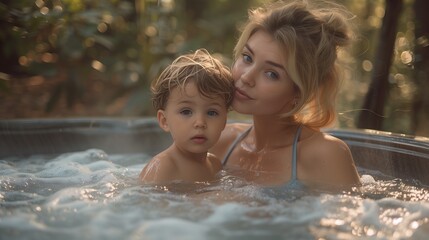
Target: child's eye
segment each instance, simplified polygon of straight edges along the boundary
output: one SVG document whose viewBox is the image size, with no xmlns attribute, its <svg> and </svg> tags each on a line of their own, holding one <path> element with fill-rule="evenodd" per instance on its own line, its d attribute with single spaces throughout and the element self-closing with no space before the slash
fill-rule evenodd
<svg viewBox="0 0 429 240">
<path fill-rule="evenodd" d="M 242 55 L 243 57 L 243 61 L 247 63 L 251 63 L 252 61 L 252 60 L 251 56 L 248 55 L 243 53 Z"/>
<path fill-rule="evenodd" d="M 217 116 L 220 114 L 216 111 L 212 110 L 213 111 L 208 111 L 207 115 L 208 114 L 210 116 Z"/>
<path fill-rule="evenodd" d="M 191 115 L 192 113 L 193 112 L 189 109 L 184 109 L 180 111 L 180 114 L 183 115 Z"/>
</svg>

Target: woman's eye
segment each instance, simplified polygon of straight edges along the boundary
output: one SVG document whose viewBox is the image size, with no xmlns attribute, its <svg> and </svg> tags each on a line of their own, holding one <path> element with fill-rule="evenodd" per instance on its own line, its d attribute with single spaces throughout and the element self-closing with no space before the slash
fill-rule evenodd
<svg viewBox="0 0 429 240">
<path fill-rule="evenodd" d="M 217 116 L 220 114 L 216 111 L 208 111 L 207 115 L 208 114 L 210 116 Z"/>
<path fill-rule="evenodd" d="M 251 63 L 252 62 L 252 58 L 248 55 L 246 54 L 242 54 L 243 56 L 243 61 L 247 63 Z"/>
<path fill-rule="evenodd" d="M 185 110 L 181 110 L 180 113 L 182 115 L 191 115 L 192 113 L 192 111 L 188 109 L 183 109 Z"/>
<path fill-rule="evenodd" d="M 267 78 L 274 79 L 278 79 L 279 77 L 277 73 L 270 71 L 265 74 L 269 77 Z"/>
</svg>

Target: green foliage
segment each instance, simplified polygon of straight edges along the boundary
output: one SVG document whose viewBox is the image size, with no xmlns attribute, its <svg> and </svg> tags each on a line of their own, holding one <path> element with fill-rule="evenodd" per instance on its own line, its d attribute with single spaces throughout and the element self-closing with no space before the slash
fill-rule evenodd
<svg viewBox="0 0 429 240">
<path fill-rule="evenodd" d="M 66 0 L 62 1 L 54 0 L 37 0 L 33 3 L 26 1 L 15 1 L 1 5 L 3 31 L 0 40 L 2 44 L 1 55 L 10 59 L 15 57 L 19 62 L 17 69 L 12 69 L 12 74 L 20 72 L 64 79 L 56 89 L 48 103 L 47 110 L 51 110 L 60 96 L 66 92 L 69 107 L 72 106 L 85 90 L 85 81 L 89 81 L 95 77 L 102 78 L 108 81 L 119 81 L 122 86 L 126 87 L 138 80 L 138 75 L 142 73 L 142 68 L 139 63 L 139 46 L 136 40 L 138 32 L 135 23 L 136 15 L 133 1 L 101 0 L 96 1 L 78 0 Z M 5 73 L 11 69 L 0 69 Z"/>
<path fill-rule="evenodd" d="M 179 1 L 169 0 L 160 1 L 154 0 L 136 0 L 137 6 L 137 10 L 139 17 L 138 26 L 140 30 L 139 40 L 142 47 L 141 56 L 141 62 L 144 68 L 143 83 L 139 86 L 143 86 L 143 90 L 136 89 L 130 100 L 135 99 L 138 101 L 149 99 L 147 96 L 142 96 L 142 92 L 148 94 L 147 86 L 172 59 L 178 55 L 200 48 L 205 48 L 220 58 L 227 64 L 231 64 L 230 56 L 238 34 L 237 27 L 241 22 L 247 18 L 247 11 L 249 7 L 258 6 L 261 2 L 257 0 L 241 0 L 239 5 L 236 1 L 188 0 L 183 0 Z M 146 110 L 137 113 L 144 114 L 150 112 L 146 107 Z M 135 102 L 131 102 L 128 106 L 139 106 Z M 220 12 L 223 17 L 218 17 Z M 144 109 L 146 106 L 140 106 Z"/>
<path fill-rule="evenodd" d="M 117 83 L 117 89 L 104 104 L 108 104 L 118 98 L 128 94 L 128 103 L 123 110 L 123 114 L 132 115 L 151 113 L 151 107 L 149 99 L 148 84 L 173 58 L 179 54 L 203 47 L 223 58 L 228 62 L 237 32 L 237 24 L 246 17 L 248 7 L 258 1 L 254 0 L 241 1 L 237 4 L 231 1 L 189 0 L 176 1 L 172 0 L 159 1 L 155 0 L 37 0 L 33 2 L 26 0 L 15 0 L 0 4 L 0 25 L 3 29 L 0 34 L 0 49 L 1 63 L 0 72 L 8 73 L 13 75 L 20 74 L 40 75 L 49 78 L 62 79 L 52 94 L 46 108 L 50 112 L 62 96 L 66 95 L 68 106 L 73 106 L 87 90 L 87 83 L 96 78 L 101 79 L 106 83 Z M 219 12 L 223 12 L 223 18 L 218 17 Z"/>
<path fill-rule="evenodd" d="M 101 109 L 121 98 L 128 99 L 120 114 L 130 116 L 152 114 L 148 85 L 173 58 L 180 54 L 203 47 L 219 57 L 227 64 L 231 64 L 232 49 L 238 36 L 237 29 L 246 18 L 248 9 L 261 5 L 266 0 L 243 0 L 237 1 L 221 0 L 48 0 L 8 0 L 0 2 L 0 72 L 12 75 L 41 75 L 48 79 L 60 79 L 59 83 L 46 106 L 46 110 L 53 110 L 59 99 L 65 96 L 70 107 L 74 105 L 88 90 L 88 83 L 96 79 L 108 86 L 109 94 L 98 100 Z M 344 68 L 343 88 L 339 97 L 340 127 L 354 127 L 356 117 L 361 110 L 361 103 L 369 84 L 374 63 L 374 54 L 378 41 L 378 32 L 381 25 L 385 4 L 385 0 L 368 0 L 356 1 L 336 0 L 357 15 L 353 20 L 356 26 L 357 38 L 350 50 L 340 55 L 348 66 Z M 394 61 L 391 71 L 392 75 L 388 91 L 392 92 L 386 111 L 385 131 L 407 132 L 409 121 L 409 113 L 411 100 L 417 87 L 413 83 L 413 74 L 412 63 L 404 62 L 403 56 L 413 56 L 413 18 L 411 8 L 413 0 L 406 0 L 401 18 Z M 0 92 L 7 93 L 8 81 L 0 75 Z"/>
</svg>

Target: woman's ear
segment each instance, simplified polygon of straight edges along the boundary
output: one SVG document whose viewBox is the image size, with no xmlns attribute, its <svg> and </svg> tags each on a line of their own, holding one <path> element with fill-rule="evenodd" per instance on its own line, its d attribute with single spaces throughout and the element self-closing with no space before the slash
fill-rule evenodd
<svg viewBox="0 0 429 240">
<path fill-rule="evenodd" d="M 159 126 L 164 130 L 164 131 L 169 132 L 169 128 L 165 114 L 164 110 L 158 110 L 157 113 L 157 117 Z"/>
<path fill-rule="evenodd" d="M 296 107 L 298 103 L 299 102 L 301 97 L 301 93 L 299 89 L 296 85 L 294 85 L 296 93 L 295 92 L 294 97 L 292 103 L 293 107 Z"/>
</svg>

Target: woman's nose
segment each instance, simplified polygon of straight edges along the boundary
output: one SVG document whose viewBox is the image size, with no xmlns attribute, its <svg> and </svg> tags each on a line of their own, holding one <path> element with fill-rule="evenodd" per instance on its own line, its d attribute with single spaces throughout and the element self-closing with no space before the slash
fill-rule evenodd
<svg viewBox="0 0 429 240">
<path fill-rule="evenodd" d="M 254 67 L 248 67 L 244 69 L 243 70 L 241 77 L 240 75 L 240 80 L 245 84 L 252 87 L 255 85 L 255 79 L 254 81 L 255 75 Z"/>
</svg>

